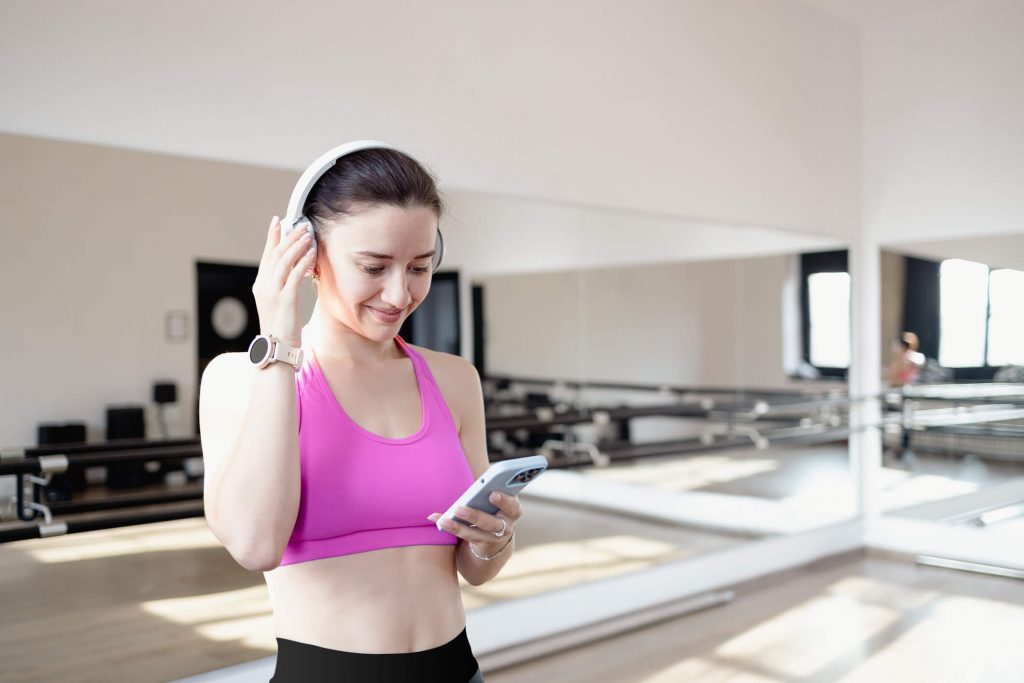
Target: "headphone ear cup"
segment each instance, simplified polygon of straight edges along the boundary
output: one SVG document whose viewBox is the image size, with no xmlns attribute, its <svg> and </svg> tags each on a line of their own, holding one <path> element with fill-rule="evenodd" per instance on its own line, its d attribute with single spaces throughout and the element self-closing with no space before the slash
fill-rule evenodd
<svg viewBox="0 0 1024 683">
<path fill-rule="evenodd" d="M 435 248 L 435 253 L 432 267 L 433 271 L 437 271 L 443 261 L 444 255 L 444 241 L 440 230 L 438 227 L 437 234 L 437 238 Z"/>
<path fill-rule="evenodd" d="M 311 246 L 316 247 L 317 245 L 316 235 L 311 221 L 306 216 L 300 216 L 293 225 L 292 229 L 299 230 L 306 230 L 310 236 L 311 242 Z"/>
<path fill-rule="evenodd" d="M 310 246 L 315 249 L 318 249 L 318 245 L 314 228 L 311 221 L 306 216 L 300 216 L 295 222 L 291 229 L 294 230 L 306 230 L 310 237 Z M 307 270 L 304 276 L 312 276 L 314 273 L 315 263 L 316 257 L 314 257 L 314 262 Z"/>
</svg>

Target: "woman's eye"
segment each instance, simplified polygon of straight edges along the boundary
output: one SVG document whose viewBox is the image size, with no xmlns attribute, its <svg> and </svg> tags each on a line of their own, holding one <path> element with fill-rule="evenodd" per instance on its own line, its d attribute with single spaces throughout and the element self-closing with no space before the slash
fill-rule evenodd
<svg viewBox="0 0 1024 683">
<path fill-rule="evenodd" d="M 385 270 L 385 267 L 375 266 L 362 266 L 362 269 L 367 273 L 373 275 L 379 274 Z M 417 274 L 425 274 L 431 272 L 430 267 L 414 267 L 410 269 Z"/>
</svg>

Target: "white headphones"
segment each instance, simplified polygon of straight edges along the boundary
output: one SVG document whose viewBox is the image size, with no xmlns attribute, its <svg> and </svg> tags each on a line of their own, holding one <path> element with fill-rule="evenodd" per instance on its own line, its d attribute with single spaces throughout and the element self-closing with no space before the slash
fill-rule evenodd
<svg viewBox="0 0 1024 683">
<path fill-rule="evenodd" d="M 291 195 L 286 214 L 280 221 L 282 238 L 295 229 L 306 229 L 311 236 L 311 246 L 316 247 L 317 243 L 314 229 L 311 220 L 302 213 L 305 203 L 314 184 L 342 157 L 354 152 L 366 149 L 388 149 L 399 151 L 396 147 L 387 143 L 371 140 L 360 140 L 343 144 L 328 151 L 313 162 L 301 175 Z M 433 272 L 438 269 L 444 257 L 444 242 L 439 227 L 437 233 L 437 245 L 432 266 Z"/>
</svg>

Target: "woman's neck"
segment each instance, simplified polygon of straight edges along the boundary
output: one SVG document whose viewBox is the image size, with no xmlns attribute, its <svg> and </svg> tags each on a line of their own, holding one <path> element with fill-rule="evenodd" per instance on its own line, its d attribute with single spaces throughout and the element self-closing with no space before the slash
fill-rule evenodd
<svg viewBox="0 0 1024 683">
<path fill-rule="evenodd" d="M 394 336 L 381 340 L 370 339 L 357 332 L 332 316 L 324 312 L 318 300 L 309 321 L 302 331 L 303 347 L 313 347 L 318 358 L 333 363 L 341 363 L 355 367 L 372 368 L 404 355 L 396 346 Z"/>
</svg>

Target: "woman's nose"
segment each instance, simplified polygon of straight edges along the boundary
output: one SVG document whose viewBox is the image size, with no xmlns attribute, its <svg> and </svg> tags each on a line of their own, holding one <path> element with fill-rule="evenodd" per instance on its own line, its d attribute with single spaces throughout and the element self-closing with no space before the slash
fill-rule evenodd
<svg viewBox="0 0 1024 683">
<path fill-rule="evenodd" d="M 411 297 L 409 293 L 407 276 L 403 271 L 398 274 L 388 278 L 382 296 L 384 302 L 395 308 L 405 308 L 411 302 Z"/>
</svg>

